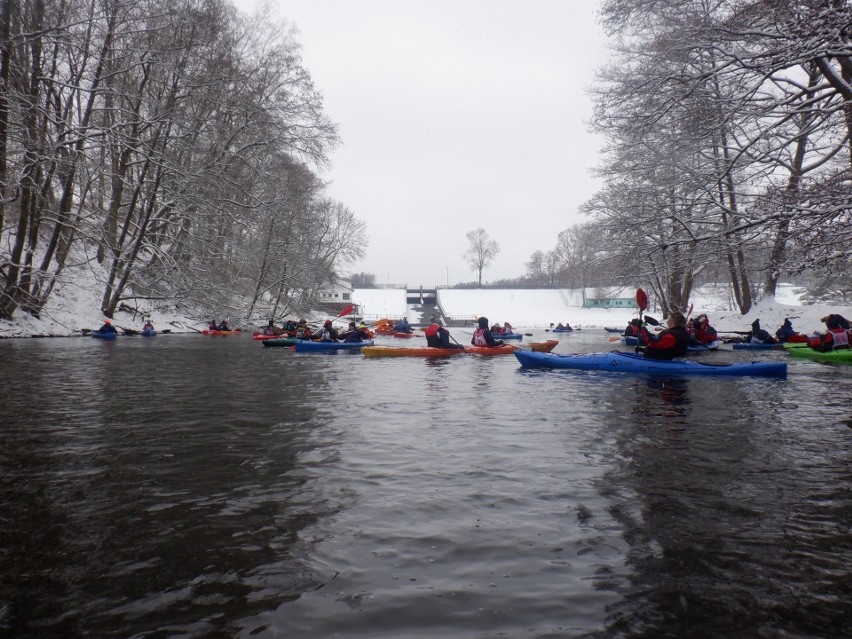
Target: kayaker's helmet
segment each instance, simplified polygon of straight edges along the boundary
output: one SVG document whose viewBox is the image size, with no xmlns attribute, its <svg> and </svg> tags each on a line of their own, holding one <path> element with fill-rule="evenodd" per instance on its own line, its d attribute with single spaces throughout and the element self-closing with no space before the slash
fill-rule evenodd
<svg viewBox="0 0 852 639">
<path fill-rule="evenodd" d="M 676 326 L 682 327 L 682 328 L 686 326 L 687 322 L 685 316 L 681 313 L 677 311 L 671 311 L 670 315 Z"/>
<path fill-rule="evenodd" d="M 478 322 L 478 326 L 483 329 L 487 329 L 488 327 L 488 318 L 483 316 L 484 317 L 479 317 Z"/>
<path fill-rule="evenodd" d="M 326 319 L 324 323 L 325 326 L 330 326 L 332 325 L 332 321 L 330 319 Z"/>
<path fill-rule="evenodd" d="M 109 319 L 105 319 L 104 322 L 106 324 L 111 324 L 111 320 Z"/>
<path fill-rule="evenodd" d="M 759 318 L 755 320 L 754 320 L 751 325 L 752 327 L 755 331 L 760 329 L 760 323 Z"/>
<path fill-rule="evenodd" d="M 826 325 L 828 329 L 837 329 L 841 328 L 841 324 L 839 315 L 834 314 L 829 314 L 825 319 Z"/>
<path fill-rule="evenodd" d="M 354 328 L 356 327 L 356 323 L 354 321 L 350 321 L 349 323 L 349 327 Z"/>
</svg>

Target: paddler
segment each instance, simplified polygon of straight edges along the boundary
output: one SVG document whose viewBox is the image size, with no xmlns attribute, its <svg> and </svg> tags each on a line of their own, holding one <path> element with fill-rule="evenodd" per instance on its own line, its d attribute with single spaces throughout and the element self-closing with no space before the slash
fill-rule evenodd
<svg viewBox="0 0 852 639">
<path fill-rule="evenodd" d="M 479 317 L 478 322 L 478 327 L 474 332 L 471 341 L 472 345 L 480 347 L 492 347 L 501 346 L 505 343 L 501 340 L 495 340 L 491 330 L 488 326 L 488 319 L 485 317 Z"/>
<path fill-rule="evenodd" d="M 691 339 L 685 327 L 687 323 L 685 316 L 680 312 L 672 311 L 667 320 L 667 328 L 655 336 L 651 335 L 643 325 L 640 330 L 640 335 L 647 342 L 647 346 L 636 347 L 638 352 L 644 352 L 644 357 L 653 359 L 668 360 L 686 355 Z"/>
<path fill-rule="evenodd" d="M 427 341 L 427 346 L 435 348 L 452 349 L 463 349 L 464 347 L 460 344 L 450 342 L 450 335 L 448 330 L 442 327 L 442 323 L 440 319 L 436 319 L 432 324 L 423 330 Z"/>
</svg>

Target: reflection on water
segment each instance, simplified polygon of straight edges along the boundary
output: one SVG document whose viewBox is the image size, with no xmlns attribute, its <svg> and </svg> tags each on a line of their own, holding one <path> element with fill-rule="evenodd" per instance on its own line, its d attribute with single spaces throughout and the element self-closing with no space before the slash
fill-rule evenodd
<svg viewBox="0 0 852 639">
<path fill-rule="evenodd" d="M 368 360 L 357 354 L 298 354 L 241 338 L 159 337 L 155 339 L 0 341 L 0 631 L 14 637 L 154 637 L 193 636 L 404 637 L 566 636 L 607 637 L 761 636 L 844 636 L 852 613 L 847 559 L 851 554 L 849 379 L 832 367 L 799 361 L 787 380 L 674 378 L 523 370 L 512 357 Z M 606 333 L 566 337 L 559 351 L 607 349 Z"/>
<path fill-rule="evenodd" d="M 780 626 L 794 635 L 843 636 L 844 619 L 849 619 L 852 584 L 842 564 L 852 547 L 850 535 L 849 446 L 824 448 L 828 441 L 821 438 L 820 451 L 810 449 L 807 423 L 804 433 L 764 412 L 768 406 L 783 406 L 787 390 L 784 385 L 726 380 L 709 384 L 704 380 L 691 378 L 673 382 L 637 379 L 638 393 L 618 438 L 618 462 L 600 481 L 612 502 L 610 512 L 622 524 L 627 544 L 627 571 L 615 587 L 625 598 L 611 609 L 608 627 L 635 636 L 775 636 Z M 718 420 L 706 419 L 723 398 L 737 408 Z M 815 573 L 815 553 L 821 558 L 816 563 L 833 568 Z"/>
</svg>

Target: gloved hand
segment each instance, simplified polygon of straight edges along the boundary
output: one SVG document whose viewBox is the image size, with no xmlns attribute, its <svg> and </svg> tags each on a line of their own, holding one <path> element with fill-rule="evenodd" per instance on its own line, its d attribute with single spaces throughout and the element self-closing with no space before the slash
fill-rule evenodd
<svg viewBox="0 0 852 639">
<path fill-rule="evenodd" d="M 645 346 L 636 346 L 635 348 L 635 352 L 638 353 L 645 353 L 647 347 Z"/>
</svg>

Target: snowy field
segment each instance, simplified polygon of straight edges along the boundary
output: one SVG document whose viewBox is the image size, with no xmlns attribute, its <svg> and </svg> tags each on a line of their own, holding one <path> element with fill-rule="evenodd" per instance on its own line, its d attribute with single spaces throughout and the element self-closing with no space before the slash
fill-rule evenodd
<svg viewBox="0 0 852 639">
<path fill-rule="evenodd" d="M 584 309 L 579 291 L 552 289 L 448 289 L 439 291 L 439 301 L 446 314 L 453 316 L 486 316 L 491 323 L 507 321 L 517 328 L 548 328 L 552 324 L 569 322 L 576 328 L 624 327 L 638 312 L 636 308 L 614 309 Z M 713 326 L 720 330 L 747 331 L 754 319 L 760 319 L 762 327 L 773 333 L 789 316 L 795 329 L 803 333 L 826 330 L 820 319 L 832 311 L 852 319 L 852 306 L 802 306 L 794 285 L 781 284 L 776 298 L 759 300 L 745 317 L 733 310 L 727 287 L 709 285 L 696 290 L 691 301 L 694 315 L 707 313 Z M 99 310 L 102 291 L 99 285 L 80 280 L 65 286 L 52 297 L 40 320 L 20 313 L 13 322 L 0 321 L 0 337 L 26 337 L 36 335 L 79 335 L 81 329 L 97 329 L 104 319 Z M 352 301 L 361 305 L 365 314 L 399 316 L 406 313 L 410 322 L 421 322 L 420 313 L 406 309 L 404 289 L 355 289 Z M 160 331 L 167 328 L 175 332 L 189 332 L 206 328 L 207 320 L 199 320 L 197 315 L 165 305 L 156 306 L 140 300 L 138 305 L 145 310 Z M 142 316 L 119 312 L 112 322 L 120 328 L 142 329 Z M 325 318 L 321 313 L 307 314 L 308 321 L 319 321 Z M 661 319 L 659 310 L 649 309 L 647 313 Z M 341 319 L 335 324 L 346 325 Z"/>
<path fill-rule="evenodd" d="M 486 316 L 492 324 L 507 322 L 518 328 L 550 327 L 551 323 L 568 322 L 576 328 L 622 327 L 639 314 L 636 308 L 614 309 L 583 308 L 579 291 L 552 289 L 443 289 L 438 292 L 439 303 L 448 316 Z M 852 319 L 852 306 L 804 306 L 800 304 L 796 286 L 781 283 L 775 299 L 765 299 L 756 303 L 748 314 L 743 316 L 733 309 L 733 303 L 729 298 L 728 287 L 709 285 L 695 291 L 692 300 L 693 314 L 706 313 L 717 330 L 748 331 L 754 319 L 760 319 L 762 327 L 773 333 L 789 316 L 795 329 L 803 333 L 826 330 L 820 319 L 832 311 Z M 390 289 L 355 289 L 353 296 L 355 302 L 366 306 L 366 313 L 373 314 L 380 308 L 390 315 L 397 317 L 406 312 L 403 291 Z M 408 320 L 415 322 L 422 321 L 418 313 L 408 314 Z M 648 309 L 647 314 L 663 319 L 657 309 Z"/>
</svg>

